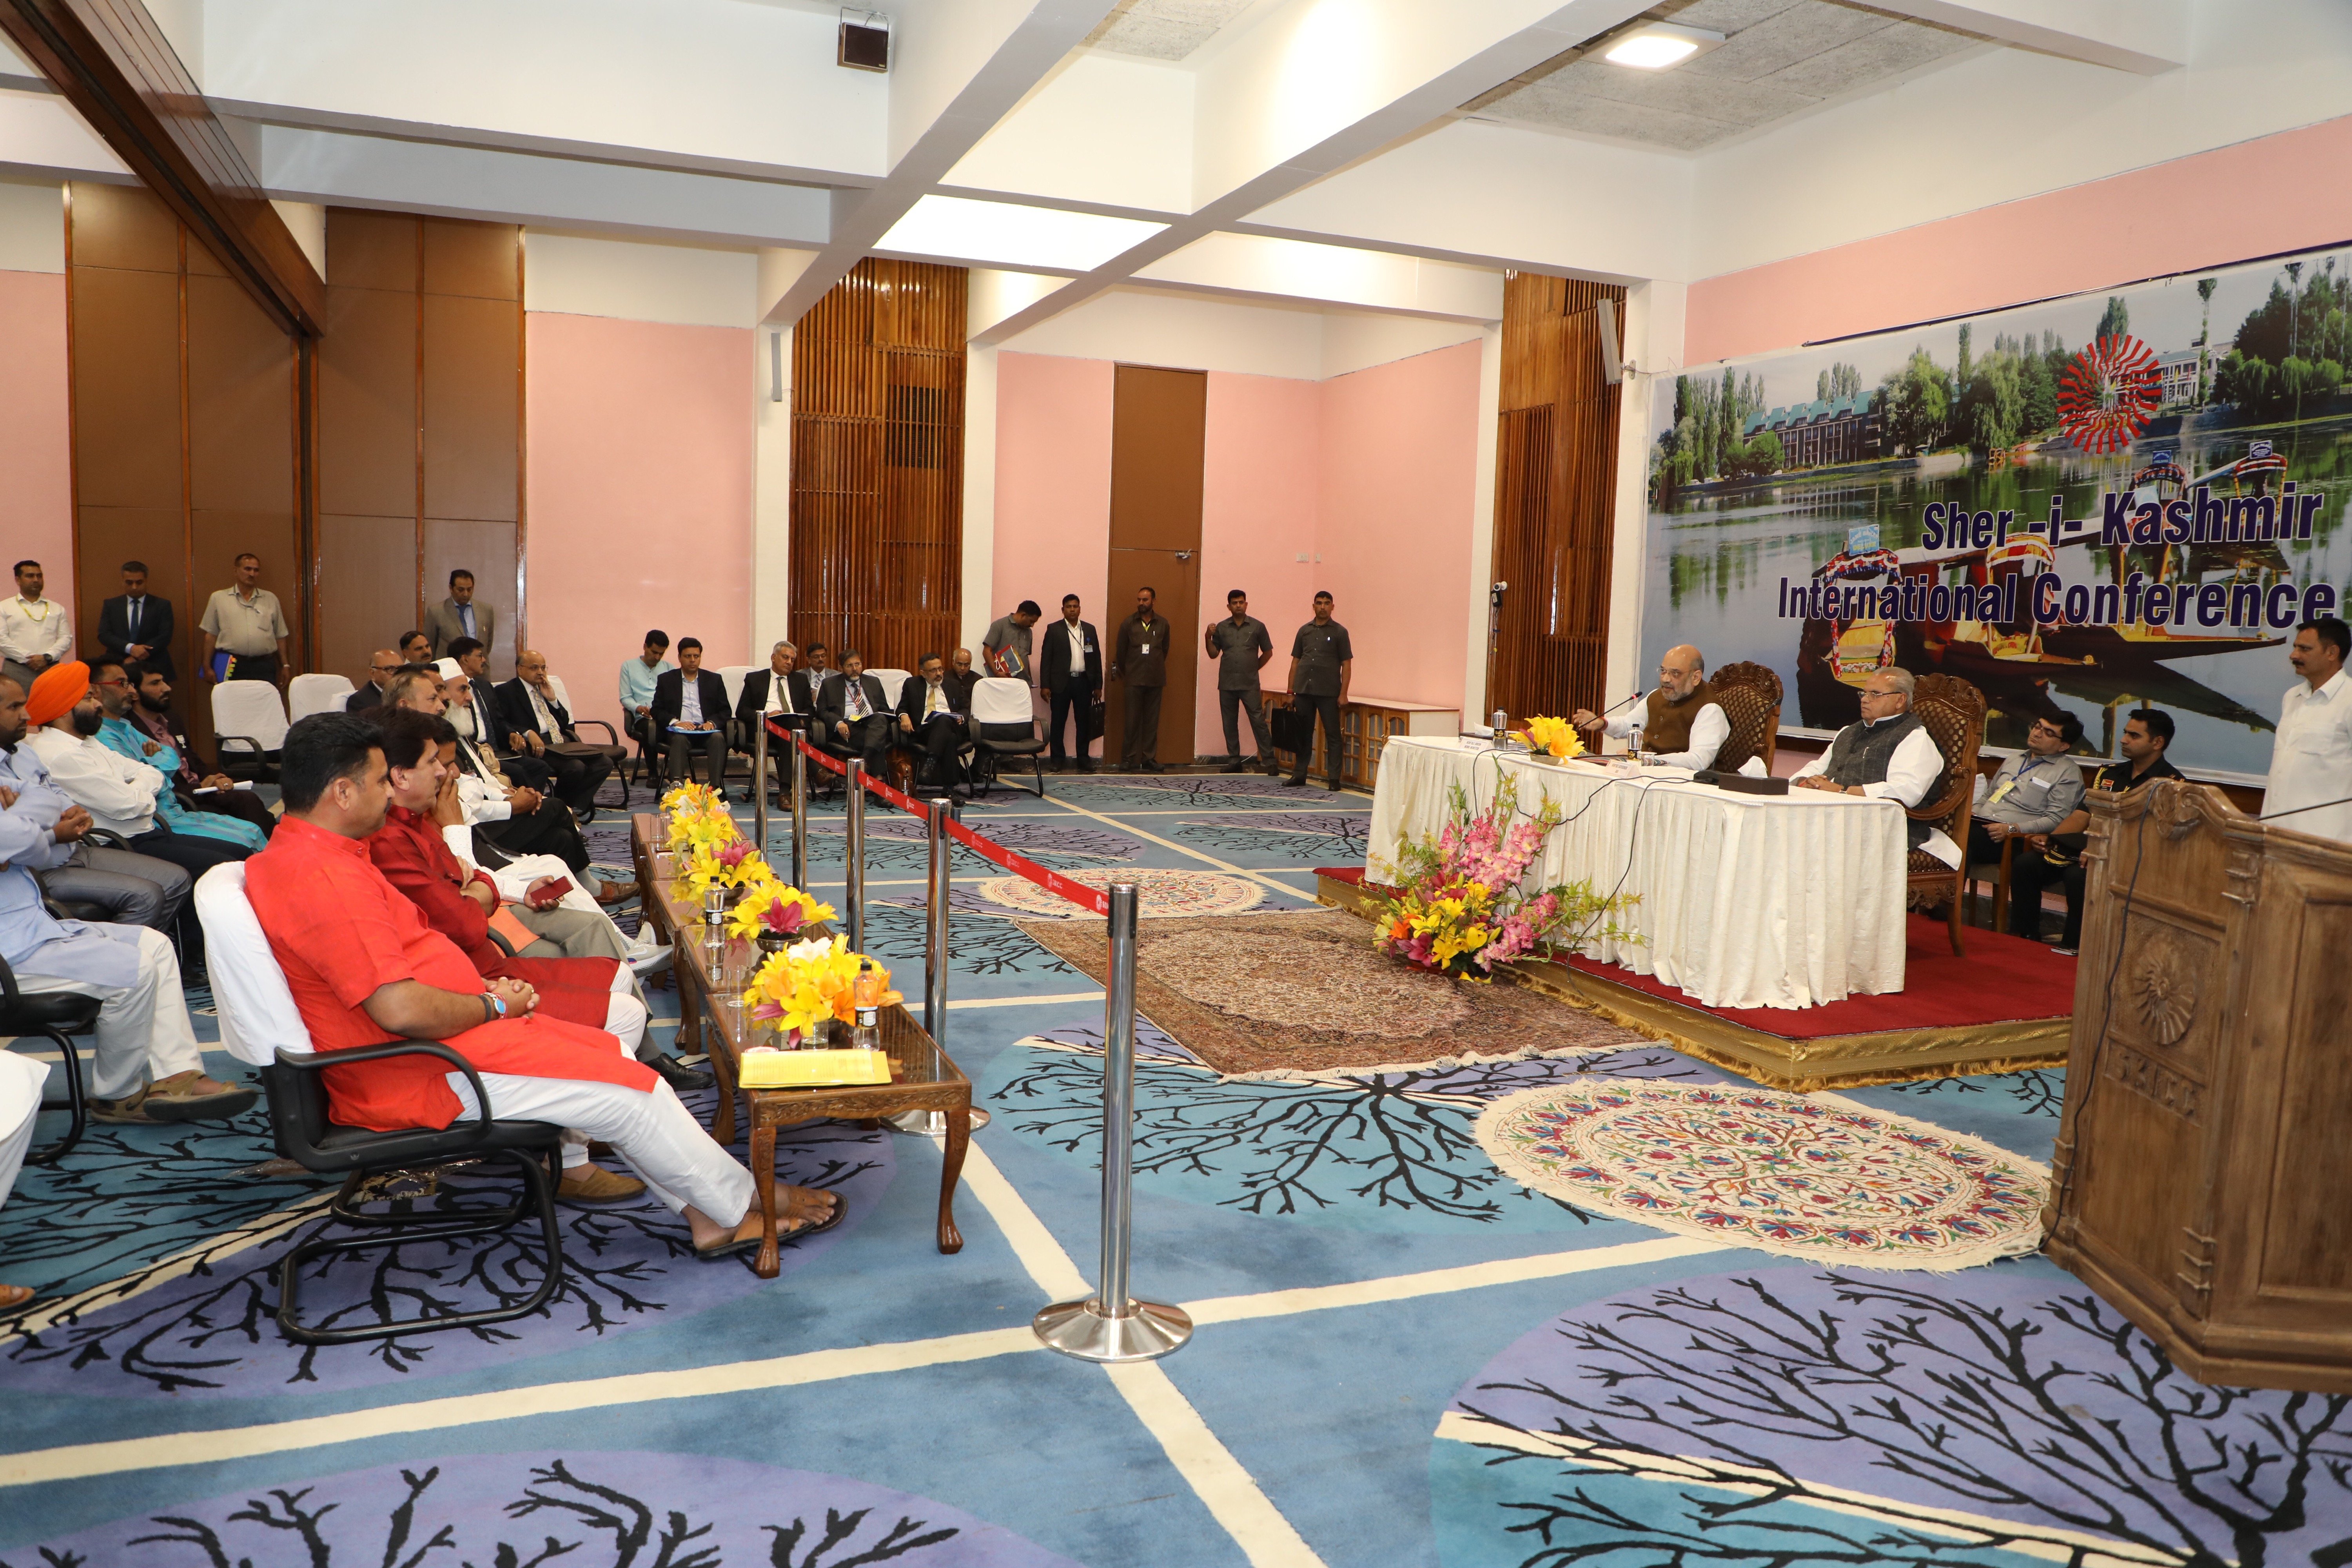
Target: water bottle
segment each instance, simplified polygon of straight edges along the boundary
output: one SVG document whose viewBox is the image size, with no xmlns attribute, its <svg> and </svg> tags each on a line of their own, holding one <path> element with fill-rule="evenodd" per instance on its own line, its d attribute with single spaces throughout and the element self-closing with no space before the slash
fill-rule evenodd
<svg viewBox="0 0 2352 1568">
<path fill-rule="evenodd" d="M 1507 745 L 1507 713 L 1506 710 L 1498 709 L 1492 713 L 1492 744 L 1498 749 Z"/>
<path fill-rule="evenodd" d="M 860 970 L 853 984 L 854 1023 L 850 1043 L 851 1048 L 871 1050 L 879 1049 L 879 1010 L 882 989 L 881 978 L 869 959 L 861 960 Z"/>
</svg>

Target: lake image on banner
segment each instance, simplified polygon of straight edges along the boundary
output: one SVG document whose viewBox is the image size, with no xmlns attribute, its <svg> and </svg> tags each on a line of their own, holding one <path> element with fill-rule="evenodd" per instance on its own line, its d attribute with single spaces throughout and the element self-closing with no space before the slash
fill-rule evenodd
<svg viewBox="0 0 2352 1568">
<path fill-rule="evenodd" d="M 1856 720 L 1861 683 L 1884 664 L 1968 679 L 1990 701 L 1989 745 L 2020 746 L 2033 716 L 2074 712 L 2084 725 L 2083 751 L 2107 758 L 2132 708 L 2158 706 L 2176 718 L 2172 762 L 2198 772 L 2264 774 L 2295 622 L 2310 612 L 2343 615 L 2352 561 L 2344 524 L 2352 496 L 2352 404 L 2342 366 L 2352 362 L 2352 267 L 2325 254 L 2145 285 L 1660 378 L 1652 412 L 1651 495 L 1642 638 L 1644 667 L 1677 642 L 1696 645 L 1711 668 L 1752 659 L 1781 676 L 1783 725 L 1830 730 Z M 2172 542 L 2152 527 L 2130 543 L 2102 542 L 2113 511 L 2177 501 Z M 1927 509 L 1952 521 L 1929 538 Z M 1826 619 L 1807 619 L 1809 589 Z"/>
</svg>

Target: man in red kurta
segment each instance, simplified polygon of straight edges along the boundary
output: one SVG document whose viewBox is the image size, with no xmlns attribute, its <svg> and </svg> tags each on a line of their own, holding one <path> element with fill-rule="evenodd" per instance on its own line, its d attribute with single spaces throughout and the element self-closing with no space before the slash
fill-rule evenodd
<svg viewBox="0 0 2352 1568">
<path fill-rule="evenodd" d="M 373 731 L 360 716 L 329 712 L 307 717 L 288 732 L 279 770 L 286 816 L 268 849 L 247 861 L 248 896 L 316 1047 L 326 1052 L 406 1038 L 440 1039 L 479 1069 L 494 1117 L 551 1121 L 609 1142 L 662 1201 L 687 1218 L 698 1251 L 709 1257 L 757 1245 L 761 1230 L 750 1173 L 717 1145 L 666 1085 L 602 1031 L 536 1013 L 532 986 L 509 978 L 485 984 L 458 947 L 437 933 L 369 861 L 363 839 L 382 826 L 389 799 L 388 772 Z M 329 1068 L 323 1078 L 336 1121 L 379 1131 L 445 1126 L 477 1109 L 469 1083 L 419 1056 Z M 793 1188 L 787 1233 L 829 1223 L 838 1210 L 834 1195 Z"/>
</svg>

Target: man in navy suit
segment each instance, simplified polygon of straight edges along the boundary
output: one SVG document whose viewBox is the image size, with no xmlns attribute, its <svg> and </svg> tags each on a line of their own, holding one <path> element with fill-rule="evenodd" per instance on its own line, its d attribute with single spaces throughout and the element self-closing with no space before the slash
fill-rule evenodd
<svg viewBox="0 0 2352 1568">
<path fill-rule="evenodd" d="M 1075 594 L 1063 597 L 1061 620 L 1037 633 L 1039 671 L 1051 700 L 1048 735 L 1051 763 L 1059 771 L 1068 765 L 1064 750 L 1063 729 L 1066 715 L 1074 714 L 1076 767 L 1083 772 L 1093 772 L 1087 746 L 1099 731 L 1099 710 L 1103 692 L 1101 643 L 1095 627 L 1080 619 L 1081 602 Z"/>
<path fill-rule="evenodd" d="M 723 680 L 716 672 L 701 668 L 703 648 L 698 638 L 683 637 L 675 646 L 679 668 L 663 672 L 656 679 L 650 714 L 656 736 L 667 735 L 666 776 L 674 783 L 691 783 L 691 756 L 698 747 L 704 755 L 709 784 L 725 800 L 723 785 L 728 751 L 727 723 L 730 716 Z"/>
<path fill-rule="evenodd" d="M 837 749 L 845 749 L 862 754 L 867 773 L 879 776 L 885 769 L 896 723 L 878 678 L 866 673 L 862 657 L 853 649 L 843 653 L 841 671 L 825 679 L 817 698 L 819 721 L 825 738 Z"/>
<path fill-rule="evenodd" d="M 175 625 L 173 606 L 169 601 L 147 593 L 147 568 L 142 561 L 126 561 L 121 567 L 124 594 L 102 601 L 97 636 L 109 655 L 117 661 L 140 663 L 145 669 L 162 674 L 168 682 L 177 679 L 171 649 Z"/>
</svg>

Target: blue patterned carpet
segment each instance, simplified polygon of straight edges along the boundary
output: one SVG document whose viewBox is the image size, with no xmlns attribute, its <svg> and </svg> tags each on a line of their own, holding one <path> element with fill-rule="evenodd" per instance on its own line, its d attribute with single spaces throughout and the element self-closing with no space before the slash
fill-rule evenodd
<svg viewBox="0 0 2352 1568">
<path fill-rule="evenodd" d="M 780 1141 L 782 1175 L 841 1192 L 846 1223 L 786 1252 L 781 1279 L 692 1258 L 681 1226 L 656 1204 L 565 1214 L 566 1288 L 541 1315 L 495 1328 L 304 1352 L 275 1331 L 276 1263 L 325 1201 L 320 1183 L 257 1170 L 271 1152 L 262 1113 L 212 1129 L 97 1128 L 58 1170 L 28 1170 L 0 1217 L 0 1277 L 42 1292 L 0 1335 L 0 1568 L 707 1567 L 1384 1565 L 1475 1568 L 2352 1562 L 2352 1401 L 2195 1386 L 2074 1279 L 2032 1258 L 1946 1275 L 1847 1272 L 1674 1236 L 1530 1192 L 1487 1161 L 1471 1127 L 1496 1096 L 1593 1075 L 1719 1081 L 1717 1070 L 1640 1039 L 1570 1057 L 1226 1081 L 1146 1019 L 1135 1113 L 1135 1289 L 1193 1310 L 1196 1340 L 1168 1361 L 1110 1373 L 1039 1350 L 1028 1319 L 1096 1274 L 1102 1002 L 1097 984 L 1034 942 L 988 889 L 1000 868 L 958 855 L 947 1044 L 991 1111 L 955 1199 L 964 1251 L 934 1250 L 940 1152 L 931 1141 L 825 1122 Z M 1370 801 L 1249 776 L 1088 776 L 974 805 L 965 820 L 1056 869 L 1183 869 L 1257 913 L 1312 908 L 1313 866 L 1362 860 Z M 540 1278 L 533 1252 L 415 1244 L 305 1279 L 309 1298 L 346 1319 L 509 1298 Z M 1852 1090 L 1850 1096 L 2047 1160 L 2063 1083 L 2043 1072 Z M 920 832 L 880 811 L 869 820 L 868 945 L 919 989 L 926 895 Z M 813 890 L 837 900 L 845 856 L 837 805 L 812 820 Z M 410 1198 L 442 1207 L 505 1189 L 488 1169 L 456 1169 Z M 608 812 L 589 831 L 599 861 L 625 861 L 625 824 Z"/>
</svg>

